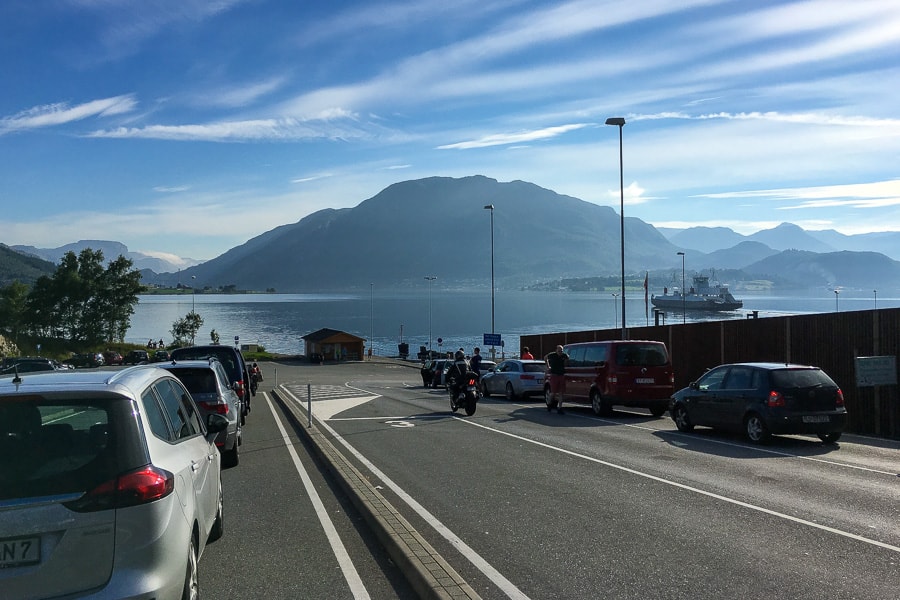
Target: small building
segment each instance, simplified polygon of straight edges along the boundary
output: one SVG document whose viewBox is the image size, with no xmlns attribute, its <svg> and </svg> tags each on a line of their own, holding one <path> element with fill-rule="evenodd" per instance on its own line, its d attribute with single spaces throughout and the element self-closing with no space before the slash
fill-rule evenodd
<svg viewBox="0 0 900 600">
<path fill-rule="evenodd" d="M 360 361 L 364 354 L 365 339 L 348 333 L 328 328 L 324 328 L 301 337 L 304 341 L 306 355 L 311 362 L 350 360 Z"/>
</svg>

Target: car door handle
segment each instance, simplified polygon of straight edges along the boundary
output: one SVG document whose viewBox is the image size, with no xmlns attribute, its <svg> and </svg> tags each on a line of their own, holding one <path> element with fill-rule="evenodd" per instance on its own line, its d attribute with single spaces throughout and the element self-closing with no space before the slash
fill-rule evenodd
<svg viewBox="0 0 900 600">
<path fill-rule="evenodd" d="M 193 461 L 191 463 L 191 469 L 193 472 L 197 472 L 200 468 L 200 467 L 198 463 L 199 462 Z"/>
</svg>

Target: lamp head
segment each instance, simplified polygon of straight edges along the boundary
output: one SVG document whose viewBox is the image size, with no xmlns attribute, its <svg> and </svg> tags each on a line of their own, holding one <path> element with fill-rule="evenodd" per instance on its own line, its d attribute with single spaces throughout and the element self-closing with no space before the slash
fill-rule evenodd
<svg viewBox="0 0 900 600">
<path fill-rule="evenodd" d="M 492 204 L 488 204 L 490 205 L 485 205 L 483 208 L 487 210 L 492 210 L 494 209 L 494 205 Z"/>
<path fill-rule="evenodd" d="M 622 127 L 627 123 L 623 117 L 609 117 L 605 122 L 606 125 L 610 125 Z"/>
</svg>

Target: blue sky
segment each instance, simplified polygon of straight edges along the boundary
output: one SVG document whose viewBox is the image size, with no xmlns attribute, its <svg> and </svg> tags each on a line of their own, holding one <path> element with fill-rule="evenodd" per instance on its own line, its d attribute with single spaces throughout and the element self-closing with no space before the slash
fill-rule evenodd
<svg viewBox="0 0 900 600">
<path fill-rule="evenodd" d="M 208 260 L 264 232 L 324 208 L 352 207 L 397 181 L 433 176 L 485 175 L 502 181 L 521 180 L 619 210 L 618 128 L 603 125 L 608 116 L 624 116 L 625 214 L 663 227 L 726 226 L 746 235 L 788 221 L 810 229 L 835 229 L 847 234 L 900 230 L 900 5 L 896 0 L 778 2 L 695 0 L 570 1 L 486 0 L 341 1 L 257 0 L 5 0 L 0 6 L 0 205 L 0 243 L 55 247 L 84 238 L 122 241 L 133 251 Z"/>
</svg>

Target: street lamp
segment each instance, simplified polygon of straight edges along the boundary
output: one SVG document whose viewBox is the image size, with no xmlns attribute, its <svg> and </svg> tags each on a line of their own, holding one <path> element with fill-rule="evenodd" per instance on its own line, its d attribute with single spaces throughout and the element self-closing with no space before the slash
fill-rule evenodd
<svg viewBox="0 0 900 600">
<path fill-rule="evenodd" d="M 839 312 L 839 305 L 838 301 L 839 295 L 839 290 L 835 288 L 834 292 L 835 296 L 835 300 L 836 312 Z"/>
<path fill-rule="evenodd" d="M 682 290 L 681 288 L 682 302 L 683 324 L 684 324 L 686 320 L 685 313 L 685 307 L 686 309 L 685 300 L 685 252 L 677 252 L 677 255 L 680 255 L 682 259 Z"/>
<path fill-rule="evenodd" d="M 433 281 L 438 278 L 435 276 L 426 276 L 423 278 L 429 282 L 429 344 L 428 348 L 429 352 L 429 359 L 433 358 L 432 357 L 432 297 Z"/>
<path fill-rule="evenodd" d="M 374 283 L 370 283 L 370 342 L 369 351 L 371 357 L 374 344 Z"/>
<path fill-rule="evenodd" d="M 196 276 L 192 274 L 192 315 L 190 316 L 194 317 L 195 313 L 195 284 Z M 191 344 L 194 345 L 195 341 L 195 334 L 194 327 L 192 327 L 192 340 Z"/>
<path fill-rule="evenodd" d="M 877 289 L 873 289 L 874 299 L 874 309 L 878 310 L 877 309 Z"/>
<path fill-rule="evenodd" d="M 625 255 L 624 232 L 624 183 L 623 160 L 623 128 L 625 124 L 625 119 L 621 117 L 610 117 L 605 122 L 606 125 L 618 126 L 619 130 L 620 170 L 620 227 L 621 281 L 621 296 L 622 316 L 621 339 L 627 339 L 626 328 L 625 303 Z"/>
<path fill-rule="evenodd" d="M 492 336 L 495 332 L 495 323 L 494 319 L 495 315 L 495 301 L 494 292 L 495 288 L 494 279 L 494 204 L 484 205 L 484 209 L 490 211 L 491 235 L 491 330 Z M 492 360 L 495 356 L 495 348 L 492 344 L 491 349 L 491 354 Z"/>
</svg>

